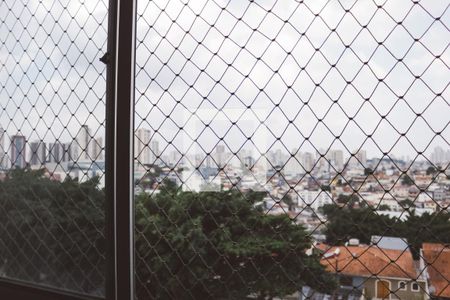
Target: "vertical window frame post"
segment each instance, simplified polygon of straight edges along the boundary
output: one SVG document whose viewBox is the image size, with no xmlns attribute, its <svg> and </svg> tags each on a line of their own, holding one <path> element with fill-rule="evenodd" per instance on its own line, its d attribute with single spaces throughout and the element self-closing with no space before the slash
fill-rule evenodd
<svg viewBox="0 0 450 300">
<path fill-rule="evenodd" d="M 133 145 L 134 131 L 135 45 L 136 17 L 136 0 L 110 0 L 108 32 L 108 52 L 103 60 L 108 64 L 107 70 L 106 155 L 107 239 L 107 262 L 106 299 L 125 300 L 134 300 L 135 285 L 134 280 L 134 170 L 134 149 Z"/>
</svg>

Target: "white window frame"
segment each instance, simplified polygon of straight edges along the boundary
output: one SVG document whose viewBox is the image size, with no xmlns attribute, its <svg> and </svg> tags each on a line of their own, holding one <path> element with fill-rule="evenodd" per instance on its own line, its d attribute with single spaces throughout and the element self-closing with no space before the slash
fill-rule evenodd
<svg viewBox="0 0 450 300">
<path fill-rule="evenodd" d="M 419 292 L 420 291 L 420 287 L 419 283 L 415 282 L 412 282 L 411 285 L 411 291 L 415 292 Z M 414 285 L 416 284 L 417 285 L 417 289 L 414 289 Z"/>
<path fill-rule="evenodd" d="M 407 289 L 407 283 L 404 281 L 399 281 L 398 284 L 398 290 L 402 291 L 406 291 Z M 400 285 L 403 284 L 403 287 Z"/>
</svg>

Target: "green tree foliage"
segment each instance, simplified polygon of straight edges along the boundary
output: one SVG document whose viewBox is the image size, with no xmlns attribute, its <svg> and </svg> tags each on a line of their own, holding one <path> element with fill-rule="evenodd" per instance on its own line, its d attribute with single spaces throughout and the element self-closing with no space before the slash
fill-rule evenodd
<svg viewBox="0 0 450 300">
<path fill-rule="evenodd" d="M 372 175 L 374 173 L 372 169 L 370 168 L 365 168 L 364 171 L 364 175 L 367 176 Z"/>
<path fill-rule="evenodd" d="M 295 207 L 295 203 L 291 196 L 292 195 L 286 194 L 285 194 L 282 199 L 282 203 L 283 201 L 287 206 L 288 204 L 288 210 L 290 211 L 294 211 Z"/>
<path fill-rule="evenodd" d="M 0 182 L 0 207 L 3 215 L 0 221 L 0 259 L 0 268 L 6 277 L 15 278 L 65 288 L 92 293 L 100 293 L 99 287 L 104 286 L 104 219 L 104 192 L 98 189 L 98 177 L 82 183 L 69 178 L 62 183 L 51 180 L 45 176 L 43 170 L 36 171 L 16 169 L 10 172 L 4 180 Z"/>
<path fill-rule="evenodd" d="M 414 202 L 407 198 L 407 199 L 399 201 L 400 206 L 404 209 L 409 211 L 409 210 L 414 208 L 415 206 Z"/>
<path fill-rule="evenodd" d="M 413 180 L 409 175 L 405 174 L 402 176 L 401 183 L 404 185 L 410 186 L 414 185 L 414 181 Z"/>
<path fill-rule="evenodd" d="M 331 192 L 331 188 L 330 185 L 321 185 L 321 190 L 323 191 L 327 191 Z"/>
<path fill-rule="evenodd" d="M 360 207 L 361 206 L 363 207 L 367 204 L 363 201 L 361 201 L 361 200 L 357 194 L 353 194 L 349 195 L 339 194 L 339 195 L 336 200 L 337 202 L 338 203 L 339 203 L 352 208 L 356 206 Z"/>
<path fill-rule="evenodd" d="M 312 244 L 303 227 L 295 224 L 286 216 L 271 216 L 263 214 L 254 204 L 261 201 L 266 193 L 258 192 L 208 192 L 196 193 L 184 192 L 171 180 L 164 180 L 159 186 L 160 192 L 153 197 L 143 194 L 136 197 L 136 226 L 137 292 L 142 299 L 153 298 L 197 299 L 244 298 L 250 295 L 261 297 L 272 297 L 285 295 L 296 291 L 301 285 L 306 284 L 318 290 L 327 291 L 333 289 L 334 281 L 319 263 L 319 257 L 306 255 L 305 251 Z M 0 208 L 4 217 L 0 221 L 0 270 L 4 276 L 90 293 L 100 294 L 104 283 L 105 270 L 104 205 L 104 192 L 98 188 L 98 177 L 82 183 L 69 178 L 63 182 L 54 181 L 45 176 L 44 171 L 14 170 L 0 184 Z"/>
<path fill-rule="evenodd" d="M 159 166 L 155 165 L 151 165 L 145 175 L 136 182 L 136 185 L 140 186 L 143 189 L 151 189 L 156 182 L 157 182 L 157 178 L 161 175 L 162 171 L 162 170 Z"/>
<path fill-rule="evenodd" d="M 342 245 L 351 238 L 358 238 L 362 243 L 369 244 L 372 235 L 390 236 L 406 238 L 410 245 L 414 257 L 418 259 L 421 245 L 425 242 L 450 243 L 450 215 L 440 213 L 430 214 L 426 213 L 421 216 L 408 215 L 405 221 L 378 214 L 371 208 L 366 208 L 354 209 L 346 207 L 340 208 L 334 205 L 327 205 L 322 208 L 322 212 L 327 216 L 328 221 L 325 233 L 328 243 L 332 245 Z"/>
<path fill-rule="evenodd" d="M 311 242 L 302 226 L 294 224 L 287 216 L 274 216 L 265 214 L 253 205 L 262 200 L 263 194 L 255 192 L 241 193 L 237 191 L 191 193 L 193 192 L 162 192 L 155 196 L 141 195 L 136 199 L 137 210 L 136 223 L 137 229 L 137 294 L 143 298 L 151 297 L 161 299 L 240 299 L 253 295 L 260 298 L 282 296 L 295 292 L 301 285 L 306 284 L 318 290 L 327 291 L 333 288 L 334 282 L 320 264 L 319 257 L 306 255 L 305 250 L 310 247 Z"/>
<path fill-rule="evenodd" d="M 351 238 L 355 238 L 359 239 L 361 243 L 370 243 L 371 235 L 389 235 L 389 229 L 395 221 L 386 216 L 376 214 L 371 208 L 354 209 L 349 207 L 340 208 L 340 207 L 333 205 L 326 205 L 322 208 L 322 212 L 326 215 L 328 222 L 325 230 L 325 234 L 327 238 L 327 242 L 332 245 L 341 245 L 348 241 Z"/>
<path fill-rule="evenodd" d="M 426 173 L 428 175 L 433 175 L 437 173 L 439 171 L 433 166 L 431 166 L 427 168 Z"/>
<path fill-rule="evenodd" d="M 420 216 L 409 215 L 405 222 L 401 222 L 397 225 L 397 229 L 400 234 L 398 236 L 403 235 L 411 246 L 414 255 L 417 259 L 419 256 L 419 251 L 423 242 L 446 243 L 450 243 L 450 215 L 446 213 L 438 213 L 430 214 L 426 213 Z"/>
<path fill-rule="evenodd" d="M 378 206 L 377 210 L 382 211 L 389 211 L 392 209 L 388 206 L 390 205 L 382 204 Z"/>
</svg>

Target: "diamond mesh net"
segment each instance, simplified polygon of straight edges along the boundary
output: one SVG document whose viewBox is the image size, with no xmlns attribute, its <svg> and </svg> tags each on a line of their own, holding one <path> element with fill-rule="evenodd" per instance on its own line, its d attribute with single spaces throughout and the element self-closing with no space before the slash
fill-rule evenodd
<svg viewBox="0 0 450 300">
<path fill-rule="evenodd" d="M 105 82 L 105 66 L 97 60 L 106 49 L 107 31 L 107 3 L 103 1 L 7 1 L 0 2 L 0 200 L 0 276 L 86 294 L 103 295 L 105 276 L 104 232 L 105 222 L 103 184 L 104 180 Z"/>
<path fill-rule="evenodd" d="M 422 299 L 450 294 L 448 253 L 449 231 L 449 127 L 448 77 L 449 11 L 447 1 L 186 1 L 138 1 L 135 116 L 136 256 L 137 297 L 170 299 L 273 298 L 341 299 L 380 298 Z"/>
<path fill-rule="evenodd" d="M 445 0 L 275 1 L 170 0 L 166 1 L 137 1 L 134 169 L 136 218 L 136 299 L 347 299 L 376 298 L 421 299 L 450 297 L 450 224 L 448 210 L 450 201 L 449 146 L 449 4 Z M 108 6 L 104 1 L 6 1 L 0 2 L 0 244 L 0 276 L 93 295 L 104 295 L 105 236 L 104 192 L 105 67 L 98 59 L 106 51 Z"/>
</svg>

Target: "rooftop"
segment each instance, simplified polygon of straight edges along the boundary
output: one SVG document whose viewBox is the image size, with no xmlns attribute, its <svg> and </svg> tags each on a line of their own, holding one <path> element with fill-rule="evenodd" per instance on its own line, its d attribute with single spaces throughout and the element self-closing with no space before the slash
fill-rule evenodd
<svg viewBox="0 0 450 300">
<path fill-rule="evenodd" d="M 375 235 L 371 237 L 371 240 L 372 244 L 376 245 L 381 248 L 384 249 L 400 250 L 402 251 L 406 249 L 408 249 L 408 244 L 406 240 L 402 238 L 397 237 L 381 236 L 377 236 Z"/>
<path fill-rule="evenodd" d="M 429 243 L 424 243 L 422 248 L 423 250 L 423 257 L 427 266 L 428 275 L 429 275 L 430 289 L 431 294 L 437 297 L 443 297 L 450 298 L 450 268 L 448 267 L 450 264 L 450 248 L 448 245 Z"/>
<path fill-rule="evenodd" d="M 414 265 L 414 261 L 411 252 L 409 250 L 401 250 L 383 249 L 373 245 L 361 245 L 357 246 L 342 246 L 332 247 L 325 252 L 321 261 L 328 271 L 333 273 L 337 272 L 346 275 L 368 277 L 376 276 L 383 277 L 389 277 L 415 279 L 418 277 Z"/>
</svg>

